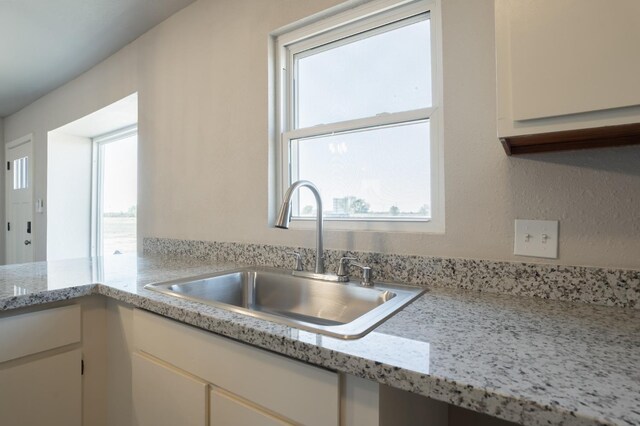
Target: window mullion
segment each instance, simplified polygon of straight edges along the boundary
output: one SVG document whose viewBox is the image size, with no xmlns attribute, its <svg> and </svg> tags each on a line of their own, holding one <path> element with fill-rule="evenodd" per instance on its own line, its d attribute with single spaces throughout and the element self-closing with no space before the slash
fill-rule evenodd
<svg viewBox="0 0 640 426">
<path fill-rule="evenodd" d="M 376 116 L 328 124 L 324 124 L 311 127 L 291 130 L 284 133 L 284 140 L 289 140 L 302 138 L 306 138 L 324 135 L 368 128 L 373 127 L 377 127 L 410 122 L 415 121 L 429 119 L 435 108 L 426 108 L 422 109 L 395 113 L 389 113 L 381 114 Z"/>
</svg>

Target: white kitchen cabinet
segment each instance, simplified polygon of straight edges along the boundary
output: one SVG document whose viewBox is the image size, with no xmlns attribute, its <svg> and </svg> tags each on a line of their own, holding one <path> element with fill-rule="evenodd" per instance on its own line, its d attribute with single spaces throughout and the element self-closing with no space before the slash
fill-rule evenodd
<svg viewBox="0 0 640 426">
<path fill-rule="evenodd" d="M 82 358 L 80 324 L 81 309 L 79 305 L 67 306 L 20 313 L 5 313 L 0 318 L 0 399 L 0 423 L 13 426 L 49 425 L 54 426 L 79 426 L 82 422 L 82 383 L 81 368 Z"/>
<path fill-rule="evenodd" d="M 15 314 L 13 313 L 3 315 L 0 320 L 0 363 L 79 342 L 81 338 L 80 320 L 81 310 L 80 305 L 72 305 Z"/>
<path fill-rule="evenodd" d="M 247 401 L 242 400 L 220 388 L 212 387 L 210 395 L 210 426 L 234 426 L 241 425 L 264 426 L 284 426 L 293 424 L 283 419 L 272 413 L 269 413 Z"/>
<path fill-rule="evenodd" d="M 208 384 L 201 380 L 186 373 L 146 356 L 134 353 L 132 359 L 133 424 L 137 426 L 207 426 L 207 408 Z"/>
<path fill-rule="evenodd" d="M 219 405 L 221 422 L 233 421 L 234 416 L 259 419 L 264 424 L 338 425 L 340 417 L 340 387 L 338 374 L 244 344 L 144 311 L 135 309 L 133 321 L 135 350 L 138 355 L 146 354 L 215 387 L 211 397 L 211 419 L 218 419 L 216 410 Z M 171 386 L 158 384 L 156 392 L 166 392 L 169 399 L 177 393 Z M 134 412 L 152 409 L 152 405 L 137 408 L 138 400 L 134 396 Z"/>
<path fill-rule="evenodd" d="M 4 425 L 17 426 L 49 425 L 54 426 L 81 426 L 81 418 L 82 389 L 81 382 L 81 349 L 70 351 L 6 367 L 0 367 L 0 423 Z"/>
<path fill-rule="evenodd" d="M 509 143 L 521 136 L 628 125 L 640 122 L 640 87 L 637 82 L 640 74 L 640 57 L 637 53 L 637 45 L 640 38 L 640 3 L 636 0 L 618 0 L 604 4 L 598 0 L 539 0 L 533 1 L 511 0 L 495 0 L 496 29 L 498 136 Z M 555 137 L 568 139 L 568 148 L 577 148 L 581 139 L 592 138 L 608 139 L 611 144 L 625 144 L 633 141 L 618 134 L 620 129 L 637 134 L 639 128 L 632 126 L 627 128 L 617 128 L 613 136 L 588 133 L 564 133 Z M 537 143 L 553 149 L 555 142 L 549 138 L 535 139 L 519 139 L 525 143 Z"/>
</svg>

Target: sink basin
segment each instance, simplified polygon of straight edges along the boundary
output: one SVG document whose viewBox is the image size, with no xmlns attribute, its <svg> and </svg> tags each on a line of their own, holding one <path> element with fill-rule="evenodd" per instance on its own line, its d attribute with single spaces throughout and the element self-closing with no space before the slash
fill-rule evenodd
<svg viewBox="0 0 640 426">
<path fill-rule="evenodd" d="M 355 283 L 336 283 L 295 276 L 289 271 L 267 268 L 254 268 L 243 268 L 202 276 L 145 285 L 145 288 L 180 298 L 201 302 L 255 317 L 330 336 L 346 339 L 355 339 L 363 336 L 423 293 L 424 289 L 415 287 L 401 286 L 384 283 L 376 284 L 372 287 L 364 287 Z"/>
</svg>

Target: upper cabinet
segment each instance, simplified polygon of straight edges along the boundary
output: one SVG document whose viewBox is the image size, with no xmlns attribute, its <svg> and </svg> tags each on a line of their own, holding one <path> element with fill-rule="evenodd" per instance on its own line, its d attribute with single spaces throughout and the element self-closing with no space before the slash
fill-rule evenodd
<svg viewBox="0 0 640 426">
<path fill-rule="evenodd" d="M 604 3 L 600 0 L 495 0 L 496 24 L 497 84 L 498 106 L 498 134 L 509 154 L 640 143 L 640 113 L 640 0 L 615 0 Z"/>
</svg>

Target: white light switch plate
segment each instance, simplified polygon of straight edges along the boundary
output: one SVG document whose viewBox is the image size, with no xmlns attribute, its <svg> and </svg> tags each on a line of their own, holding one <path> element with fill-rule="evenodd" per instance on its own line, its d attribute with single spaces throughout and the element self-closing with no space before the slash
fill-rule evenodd
<svg viewBox="0 0 640 426">
<path fill-rule="evenodd" d="M 558 221 L 528 220 L 515 219 L 515 233 L 514 254 L 517 255 L 548 258 L 558 258 Z"/>
</svg>

